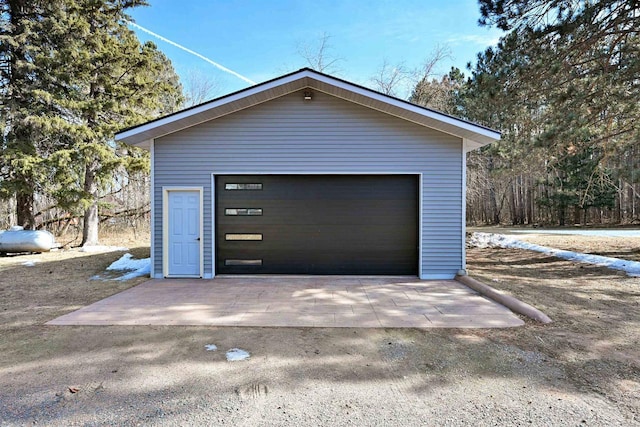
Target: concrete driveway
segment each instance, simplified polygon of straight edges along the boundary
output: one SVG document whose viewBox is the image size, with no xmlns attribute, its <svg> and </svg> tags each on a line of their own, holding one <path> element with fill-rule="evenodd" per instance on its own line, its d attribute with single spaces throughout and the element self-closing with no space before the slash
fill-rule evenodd
<svg viewBox="0 0 640 427">
<path fill-rule="evenodd" d="M 195 325 L 273 327 L 352 327 L 375 328 L 385 327 L 402 328 L 498 328 L 519 326 L 525 323 L 507 308 L 482 296 L 460 283 L 452 280 L 422 281 L 414 277 L 347 277 L 343 276 L 283 277 L 234 277 L 218 277 L 212 280 L 176 279 L 152 280 L 50 321 L 47 325 Z"/>
</svg>

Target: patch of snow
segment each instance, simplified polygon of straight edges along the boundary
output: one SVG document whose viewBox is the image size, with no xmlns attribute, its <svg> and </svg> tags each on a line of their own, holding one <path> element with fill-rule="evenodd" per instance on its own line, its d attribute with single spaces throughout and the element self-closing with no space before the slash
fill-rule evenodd
<svg viewBox="0 0 640 427">
<path fill-rule="evenodd" d="M 119 271 L 130 270 L 136 270 L 141 268 L 148 264 L 149 259 L 133 259 L 132 254 L 126 252 L 121 258 L 114 262 L 105 269 L 109 271 L 115 270 Z"/>
<path fill-rule="evenodd" d="M 497 247 L 524 249 L 543 253 L 571 261 L 604 266 L 612 269 L 624 271 L 630 276 L 640 276 L 640 262 L 626 260 L 622 259 L 562 250 L 557 249 L 526 242 L 499 234 L 474 232 L 469 240 L 469 245 L 481 248 Z"/>
<path fill-rule="evenodd" d="M 23 262 L 22 265 L 28 267 L 33 267 L 37 264 L 36 263 L 40 262 L 40 260 L 35 259 L 37 260 L 32 260 Z"/>
<path fill-rule="evenodd" d="M 103 252 L 127 251 L 130 249 L 125 247 L 109 246 L 100 245 L 96 245 L 94 246 L 85 246 L 79 249 L 80 252 L 92 253 Z"/>
<path fill-rule="evenodd" d="M 565 229 L 559 230 L 537 229 L 523 230 L 509 230 L 509 232 L 525 234 L 541 234 L 564 235 L 578 235 L 587 236 L 610 237 L 640 237 L 640 230 L 621 229 Z"/>
<path fill-rule="evenodd" d="M 19 226 L 15 225 L 15 226 L 10 227 L 9 231 L 20 231 L 24 230 L 24 227 L 23 226 Z"/>
<path fill-rule="evenodd" d="M 107 267 L 106 271 L 129 271 L 128 273 L 112 280 L 124 281 L 125 280 L 150 274 L 150 266 L 151 268 L 150 258 L 140 259 L 133 259 L 131 253 L 127 253 Z"/>
<path fill-rule="evenodd" d="M 147 259 L 148 263 L 146 267 L 130 272 L 124 275 L 112 280 L 120 281 L 124 281 L 129 280 L 133 278 L 149 275 L 150 273 L 150 259 Z"/>
<path fill-rule="evenodd" d="M 214 344 L 206 344 L 205 347 L 206 351 L 215 351 L 217 350 L 217 346 Z"/>
<path fill-rule="evenodd" d="M 238 348 L 234 348 L 229 350 L 226 352 L 226 357 L 227 361 L 240 361 L 248 359 L 251 355 L 246 351 Z"/>
</svg>

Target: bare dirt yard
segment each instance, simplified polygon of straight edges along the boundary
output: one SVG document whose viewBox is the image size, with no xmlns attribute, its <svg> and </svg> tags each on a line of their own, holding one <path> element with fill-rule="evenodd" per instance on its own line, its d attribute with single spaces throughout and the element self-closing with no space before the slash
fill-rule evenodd
<svg viewBox="0 0 640 427">
<path fill-rule="evenodd" d="M 562 425 L 640 426 L 640 280 L 600 267 L 576 264 L 531 252 L 506 249 L 468 249 L 469 272 L 473 276 L 545 311 L 555 322 L 546 326 L 527 320 L 525 326 L 513 329 L 467 330 L 166 327 L 45 327 L 44 322 L 144 281 L 143 277 L 126 282 L 90 280 L 123 253 L 86 254 L 75 250 L 0 258 L 0 425 L 222 425 L 245 426 L 270 425 L 438 425 Z M 626 253 L 638 248 L 638 243 L 602 238 L 592 246 L 600 253 Z M 245 349 L 252 355 L 247 361 L 227 362 L 224 351 L 233 348 Z M 116 242 L 131 247 L 135 257 L 148 257 L 148 241 Z M 206 351 L 207 344 L 216 344 L 218 351 Z M 562 247 L 555 242 L 534 242 Z M 35 266 L 22 265 L 35 260 Z"/>
</svg>

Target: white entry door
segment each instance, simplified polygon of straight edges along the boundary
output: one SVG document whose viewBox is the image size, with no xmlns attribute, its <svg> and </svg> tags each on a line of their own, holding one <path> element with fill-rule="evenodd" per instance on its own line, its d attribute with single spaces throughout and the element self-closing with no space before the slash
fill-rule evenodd
<svg viewBox="0 0 640 427">
<path fill-rule="evenodd" d="M 172 191 L 168 191 L 168 276 L 200 276 L 201 256 L 200 213 L 200 191 Z"/>
</svg>

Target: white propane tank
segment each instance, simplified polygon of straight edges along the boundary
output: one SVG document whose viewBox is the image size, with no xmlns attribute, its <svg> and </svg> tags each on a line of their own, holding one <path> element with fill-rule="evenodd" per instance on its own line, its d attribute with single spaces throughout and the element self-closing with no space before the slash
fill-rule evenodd
<svg viewBox="0 0 640 427">
<path fill-rule="evenodd" d="M 37 230 L 24 230 L 20 227 L 12 227 L 12 229 L 5 231 L 0 231 L 0 253 L 35 252 L 47 252 L 56 247 L 55 238 L 53 234 L 47 231 Z"/>
</svg>

